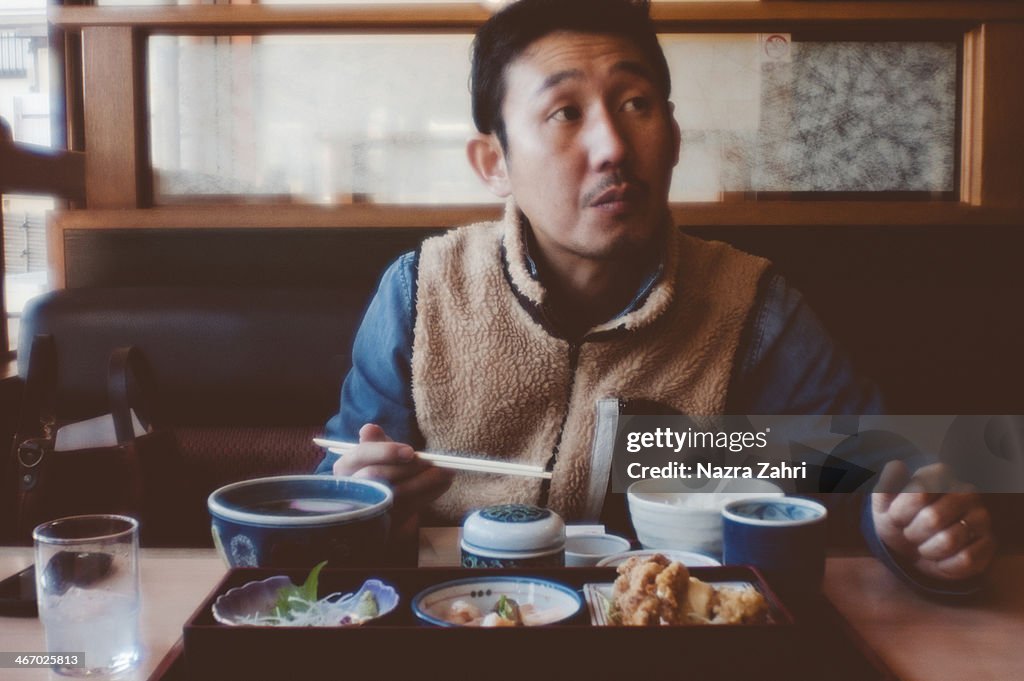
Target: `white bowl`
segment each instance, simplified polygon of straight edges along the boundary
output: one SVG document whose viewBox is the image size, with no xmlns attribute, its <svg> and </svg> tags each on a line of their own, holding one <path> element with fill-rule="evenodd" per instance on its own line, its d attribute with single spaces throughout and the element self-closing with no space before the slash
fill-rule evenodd
<svg viewBox="0 0 1024 681">
<path fill-rule="evenodd" d="M 612 534 L 582 534 L 567 537 L 565 541 L 565 566 L 570 567 L 584 567 L 595 566 L 604 558 L 629 550 L 630 542 L 626 539 Z"/>
<path fill-rule="evenodd" d="M 776 484 L 760 480 L 731 480 L 718 487 L 715 482 L 705 489 L 717 489 L 717 491 L 686 491 L 679 481 L 648 479 L 635 482 L 627 489 L 627 500 L 632 523 L 638 539 L 644 549 L 675 549 L 720 557 L 722 552 L 722 509 L 727 503 L 747 498 L 784 495 Z"/>
</svg>

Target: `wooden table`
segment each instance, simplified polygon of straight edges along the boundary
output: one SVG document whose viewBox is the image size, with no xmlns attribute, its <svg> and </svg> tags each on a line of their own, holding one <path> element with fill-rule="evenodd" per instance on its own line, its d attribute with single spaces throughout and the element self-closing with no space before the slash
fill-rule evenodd
<svg viewBox="0 0 1024 681">
<path fill-rule="evenodd" d="M 837 557 L 828 559 L 824 591 L 864 639 L 899 677 L 908 681 L 1016 681 L 1024 678 L 1024 555 L 1001 556 L 992 570 L 990 592 L 978 601 L 956 604 L 935 602 L 914 593 L 871 557 Z M 118 681 L 147 680 L 180 636 L 182 624 L 223 575 L 226 569 L 213 550 L 167 549 L 143 549 L 141 558 L 143 660 L 135 672 L 118 677 Z M 43 651 L 43 630 L 37 619 L 0 618 L 0 651 Z M 426 564 L 450 564 L 456 553 L 457 529 L 432 527 L 421 535 L 421 563 Z M 0 576 L 9 575 L 33 561 L 30 548 L 0 548 Z M 18 670 L 2 669 L 0 679 L 13 681 L 61 678 L 44 669 Z"/>
<path fill-rule="evenodd" d="M 898 677 L 911 681 L 1024 681 L 1024 554 L 999 557 L 991 572 L 991 587 L 974 602 L 954 603 L 934 601 L 912 591 L 874 558 L 862 557 L 828 559 L 824 589 L 830 600 Z"/>
<path fill-rule="evenodd" d="M 213 549 L 142 549 L 140 559 L 140 569 L 142 605 L 140 622 L 143 647 L 142 663 L 132 672 L 117 677 L 117 681 L 147 680 L 182 633 L 182 626 L 202 600 L 226 573 L 226 567 Z M 0 652 L 39 652 L 45 650 L 43 629 L 39 619 L 0 617 Z M 0 576 L 6 576 L 32 563 L 34 559 L 32 548 L 4 548 L 0 549 Z M 68 679 L 45 669 L 0 669 L 0 679 L 5 681 Z"/>
</svg>

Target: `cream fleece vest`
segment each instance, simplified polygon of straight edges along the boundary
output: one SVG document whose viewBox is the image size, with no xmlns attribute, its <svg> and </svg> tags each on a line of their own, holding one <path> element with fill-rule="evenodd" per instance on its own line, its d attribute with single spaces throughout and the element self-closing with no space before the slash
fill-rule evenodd
<svg viewBox="0 0 1024 681">
<path fill-rule="evenodd" d="M 429 450 L 469 453 L 544 466 L 556 455 L 547 505 L 568 520 L 581 520 L 588 489 L 597 400 L 608 398 L 653 400 L 692 415 L 722 414 L 737 347 L 767 261 L 743 253 L 723 243 L 702 241 L 671 229 L 663 275 L 639 308 L 596 328 L 577 346 L 550 334 L 523 305 L 541 306 L 545 289 L 528 274 L 518 212 L 510 205 L 503 221 L 467 226 L 425 241 L 420 253 L 412 362 L 413 395 L 418 423 Z M 539 479 L 459 472 L 451 489 L 433 504 L 431 523 L 458 524 L 471 510 L 496 503 L 539 503 L 542 483 Z"/>
</svg>

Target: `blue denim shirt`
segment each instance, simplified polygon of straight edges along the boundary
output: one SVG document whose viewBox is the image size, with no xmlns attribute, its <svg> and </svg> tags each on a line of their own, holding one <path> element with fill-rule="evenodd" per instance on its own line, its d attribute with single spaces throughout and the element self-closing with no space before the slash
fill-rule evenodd
<svg viewBox="0 0 1024 681">
<path fill-rule="evenodd" d="M 761 284 L 747 331 L 741 341 L 727 400 L 728 414 L 796 415 L 839 414 L 881 414 L 883 399 L 875 386 L 857 375 L 850 359 L 832 340 L 802 296 L 777 273 L 768 272 Z M 384 273 L 354 340 L 352 367 L 341 389 L 341 409 L 325 426 L 326 438 L 355 442 L 362 424 L 376 423 L 393 439 L 421 449 L 425 441 L 418 428 L 411 388 L 411 364 L 415 317 L 417 252 L 410 252 L 397 259 Z M 928 585 L 912 576 L 896 562 L 876 535 L 872 519 L 869 495 L 837 494 L 825 496 L 832 523 L 860 529 L 870 549 L 904 579 L 917 588 L 936 593 L 960 593 L 967 590 L 956 584 Z M 658 277 L 655 272 L 622 315 L 641 304 Z M 329 473 L 339 455 L 327 453 L 316 472 Z"/>
</svg>

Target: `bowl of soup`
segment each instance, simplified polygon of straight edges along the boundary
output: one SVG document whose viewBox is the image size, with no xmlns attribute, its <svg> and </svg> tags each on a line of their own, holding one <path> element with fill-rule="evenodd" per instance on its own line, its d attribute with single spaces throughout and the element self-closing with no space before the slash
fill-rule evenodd
<svg viewBox="0 0 1024 681">
<path fill-rule="evenodd" d="M 390 514 L 393 498 L 390 488 L 381 483 L 369 480 L 321 475 L 290 475 L 254 479 L 229 484 L 214 491 L 208 499 L 213 539 L 217 550 L 230 567 L 310 567 L 327 560 L 330 567 L 354 567 L 378 564 L 384 552 L 390 527 Z"/>
</svg>

